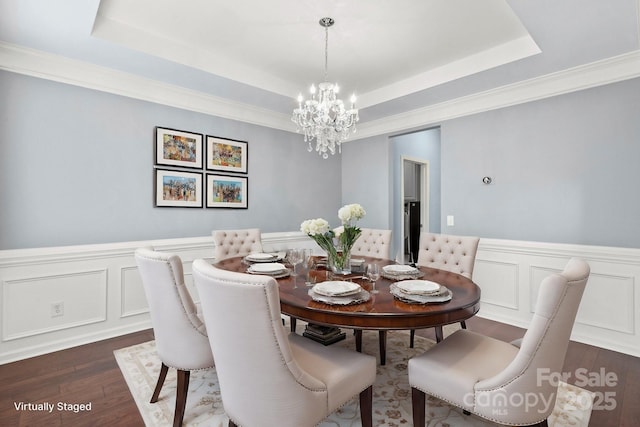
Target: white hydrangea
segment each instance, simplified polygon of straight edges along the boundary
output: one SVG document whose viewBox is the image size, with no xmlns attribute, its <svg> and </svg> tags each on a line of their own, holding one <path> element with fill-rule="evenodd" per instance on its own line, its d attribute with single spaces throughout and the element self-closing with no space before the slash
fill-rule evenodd
<svg viewBox="0 0 640 427">
<path fill-rule="evenodd" d="M 300 230 L 304 233 L 311 236 L 320 235 L 324 234 L 330 230 L 329 223 L 325 220 L 321 218 L 313 219 L 304 221 L 301 225 Z"/>
<path fill-rule="evenodd" d="M 362 206 L 359 204 L 350 204 L 346 205 L 339 209 L 338 214 L 339 219 L 341 220 L 344 225 L 352 221 L 362 219 L 366 213 Z"/>
</svg>

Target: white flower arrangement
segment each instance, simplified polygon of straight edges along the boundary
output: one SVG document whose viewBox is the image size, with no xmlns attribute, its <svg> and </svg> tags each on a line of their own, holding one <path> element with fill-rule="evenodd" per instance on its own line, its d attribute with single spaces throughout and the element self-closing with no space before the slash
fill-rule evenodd
<svg viewBox="0 0 640 427">
<path fill-rule="evenodd" d="M 301 225 L 300 230 L 306 234 L 310 236 L 321 235 L 327 233 L 330 229 L 329 223 L 325 220 L 321 218 L 313 219 L 304 221 Z"/>
<path fill-rule="evenodd" d="M 348 224 L 352 222 L 352 221 L 356 221 L 364 217 L 366 213 L 362 206 L 359 204 L 350 204 L 346 205 L 339 209 L 338 214 L 339 219 L 342 221 L 342 224 Z"/>
<path fill-rule="evenodd" d="M 364 217 L 366 213 L 360 204 L 348 204 L 339 209 L 338 216 L 342 223 L 342 226 L 332 230 L 327 221 L 321 218 L 306 220 L 301 223 L 300 230 L 315 240 L 319 246 L 327 252 L 328 256 L 335 264 L 338 268 L 343 269 L 347 263 L 349 258 L 351 249 L 356 240 L 361 235 L 361 229 L 353 224 L 358 220 Z M 336 247 L 336 243 L 340 248 L 340 252 Z M 334 243 L 334 238 L 338 241 Z"/>
</svg>

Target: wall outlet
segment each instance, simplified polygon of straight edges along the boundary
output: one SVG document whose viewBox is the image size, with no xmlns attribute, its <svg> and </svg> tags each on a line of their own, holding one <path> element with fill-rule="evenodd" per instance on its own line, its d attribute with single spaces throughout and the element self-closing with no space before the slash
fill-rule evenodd
<svg viewBox="0 0 640 427">
<path fill-rule="evenodd" d="M 51 317 L 60 317 L 64 315 L 64 303 L 62 302 L 55 302 L 51 304 Z"/>
</svg>

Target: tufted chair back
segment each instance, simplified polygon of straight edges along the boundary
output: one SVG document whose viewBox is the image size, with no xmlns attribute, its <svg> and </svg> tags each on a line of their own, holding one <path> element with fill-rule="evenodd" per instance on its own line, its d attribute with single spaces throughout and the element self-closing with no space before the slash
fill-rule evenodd
<svg viewBox="0 0 640 427">
<path fill-rule="evenodd" d="M 246 255 L 257 252 L 262 252 L 261 233 L 259 229 L 255 228 L 253 229 L 225 230 L 217 230 L 213 231 L 214 243 L 214 256 L 217 261 L 227 258 Z"/>
<path fill-rule="evenodd" d="M 353 245 L 351 252 L 352 255 L 366 256 L 371 257 L 387 259 L 391 259 L 390 253 L 391 251 L 391 239 L 392 231 L 390 230 L 363 228 L 361 230 L 361 234 Z"/>
<path fill-rule="evenodd" d="M 420 236 L 417 265 L 427 267 L 432 267 L 456 273 L 464 276 L 468 278 L 472 278 L 476 254 L 479 241 L 479 237 L 460 236 L 422 232 Z"/>
<path fill-rule="evenodd" d="M 198 258 L 193 264 L 193 277 L 201 299 L 204 318 L 211 335 L 210 344 L 216 359 L 216 367 L 224 408 L 231 421 L 228 425 L 257 426 L 310 427 L 316 425 L 334 411 L 363 390 L 369 391 L 365 407 L 369 408 L 366 425 L 371 426 L 371 412 L 370 387 L 375 380 L 376 362 L 374 357 L 337 347 L 327 347 L 293 333 L 288 335 L 281 322 L 278 285 L 274 278 L 263 275 L 255 275 L 226 271 L 215 267 Z"/>
<path fill-rule="evenodd" d="M 459 330 L 423 354 L 410 359 L 408 366 L 409 381 L 411 385 L 415 426 L 425 426 L 425 392 L 489 420 L 506 425 L 533 425 L 539 422 L 546 426 L 546 419 L 553 410 L 558 385 L 556 379 L 562 370 L 567 348 L 578 309 L 590 272 L 590 266 L 582 259 L 572 258 L 562 272 L 546 277 L 540 285 L 534 313 L 529 327 L 520 343 L 510 343 L 465 330 Z M 527 404 L 511 399 L 512 396 L 524 398 Z M 535 394 L 535 401 L 527 399 Z"/>
<path fill-rule="evenodd" d="M 154 333 L 156 349 L 162 364 L 158 382 L 150 403 L 157 401 L 169 367 L 176 368 L 178 372 L 178 383 L 174 421 L 174 425 L 181 425 L 186 401 L 190 370 L 210 368 L 214 363 L 204 322 L 197 314 L 197 309 L 184 282 L 183 265 L 179 256 L 173 254 L 155 251 L 151 248 L 140 248 L 135 251 L 135 256 L 148 304 Z"/>
<path fill-rule="evenodd" d="M 567 264 L 561 273 L 552 275 L 544 279 L 540 286 L 533 317 L 526 332 L 519 345 L 519 350 L 513 360 L 503 371 L 491 376 L 481 377 L 474 387 L 477 403 L 474 409 L 476 413 L 485 417 L 492 417 L 494 411 L 487 402 L 495 401 L 495 396 L 501 394 L 511 395 L 517 393 L 525 396 L 527 391 L 534 390 L 541 395 L 554 396 L 557 390 L 557 382 L 541 380 L 541 368 L 550 373 L 561 373 L 567 349 L 579 305 L 591 271 L 587 262 L 573 257 Z M 511 422 L 519 417 L 525 418 L 523 414 L 514 415 L 505 420 Z M 543 405 L 539 403 L 539 408 L 528 408 L 543 413 Z M 553 408 L 551 408 L 544 414 L 548 416 Z"/>
</svg>

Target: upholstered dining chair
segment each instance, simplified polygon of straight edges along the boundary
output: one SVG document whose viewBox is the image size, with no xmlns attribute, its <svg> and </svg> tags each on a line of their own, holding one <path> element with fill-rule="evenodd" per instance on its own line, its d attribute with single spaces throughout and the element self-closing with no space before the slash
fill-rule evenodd
<svg viewBox="0 0 640 427">
<path fill-rule="evenodd" d="M 575 258 L 570 260 L 561 273 L 548 276 L 541 283 L 532 320 L 523 338 L 511 344 L 464 329 L 457 331 L 424 353 L 409 360 L 408 367 L 409 380 L 412 390 L 413 422 L 416 427 L 425 425 L 425 393 L 489 420 L 505 425 L 548 425 L 546 420 L 552 411 L 558 384 L 540 376 L 540 371 L 556 376 L 562 369 L 568 344 L 578 308 L 590 273 L 590 267 L 585 261 Z"/>
<path fill-rule="evenodd" d="M 419 266 L 430 267 L 448 271 L 459 274 L 472 280 L 472 278 L 477 250 L 480 238 L 471 236 L 461 236 L 423 232 L 420 234 L 417 265 Z M 443 337 L 443 330 L 441 326 L 435 328 L 436 332 L 436 341 L 441 341 Z M 410 336 L 410 347 L 414 347 L 415 330 L 412 330 Z M 466 330 L 466 322 L 460 322 L 462 328 Z"/>
<path fill-rule="evenodd" d="M 361 228 L 361 234 L 355 242 L 351 251 L 351 255 L 372 257 L 386 259 L 391 259 L 391 242 L 392 230 Z"/>
<path fill-rule="evenodd" d="M 362 228 L 360 235 L 354 244 L 351 251 L 351 255 L 372 257 L 386 259 L 391 259 L 391 246 L 392 230 L 378 229 Z M 380 353 L 381 364 L 385 365 L 386 341 L 386 331 L 379 331 Z M 362 332 L 361 328 L 354 331 L 356 336 L 356 349 L 360 352 L 362 345 Z"/>
<path fill-rule="evenodd" d="M 214 256 L 217 261 L 227 258 L 246 255 L 256 252 L 262 252 L 261 231 L 257 228 L 251 229 L 225 230 L 215 230 L 212 232 L 214 240 Z"/>
<path fill-rule="evenodd" d="M 376 374 L 376 361 L 374 357 L 340 347 L 323 345 L 293 333 L 288 334 L 280 321 L 280 302 L 277 283 L 272 277 L 225 271 L 198 259 L 193 262 L 193 277 L 201 300 L 204 319 L 210 335 L 210 343 L 215 359 L 223 406 L 230 419 L 229 426 L 288 426 L 295 427 L 314 426 L 352 398 L 359 395 L 362 425 L 372 427 L 372 387 Z"/>
<path fill-rule="evenodd" d="M 196 307 L 184 282 L 182 261 L 177 255 L 155 251 L 151 248 L 140 248 L 135 251 L 135 257 L 142 280 L 149 308 L 155 338 L 156 350 L 161 361 L 161 368 L 158 380 L 150 402 L 157 402 L 168 371 L 169 367 L 177 369 L 177 389 L 173 427 L 181 426 L 185 411 L 190 375 L 190 371 L 212 367 L 214 363 L 204 322 L 198 315 Z"/>
</svg>

